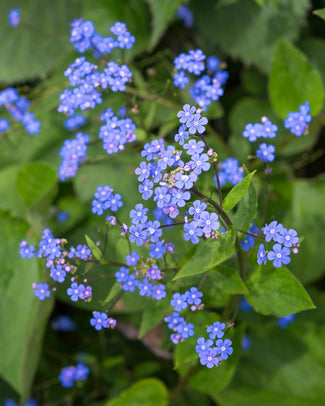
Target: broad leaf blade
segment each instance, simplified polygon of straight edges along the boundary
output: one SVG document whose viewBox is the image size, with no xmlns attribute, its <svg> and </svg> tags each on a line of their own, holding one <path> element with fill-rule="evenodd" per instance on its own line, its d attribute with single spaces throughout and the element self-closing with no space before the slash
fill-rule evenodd
<svg viewBox="0 0 325 406">
<path fill-rule="evenodd" d="M 316 115 L 322 108 L 324 97 L 324 91 L 321 77 L 318 71 L 310 65 L 305 55 L 295 47 L 281 40 L 279 40 L 275 51 L 269 83 L 269 95 L 271 103 L 274 109 L 280 117 L 285 118 L 289 112 L 297 111 L 300 104 L 309 101 L 311 108 L 311 114 Z"/>
<path fill-rule="evenodd" d="M 280 268 L 273 267 L 272 263 L 269 262 L 265 265 L 258 266 L 250 276 L 246 282 L 247 287 L 250 293 L 247 297 L 247 300 L 254 308 L 258 312 L 265 315 L 273 315 L 281 317 L 304 310 L 315 308 L 314 304 L 306 291 L 299 281 L 283 266 Z"/>
</svg>

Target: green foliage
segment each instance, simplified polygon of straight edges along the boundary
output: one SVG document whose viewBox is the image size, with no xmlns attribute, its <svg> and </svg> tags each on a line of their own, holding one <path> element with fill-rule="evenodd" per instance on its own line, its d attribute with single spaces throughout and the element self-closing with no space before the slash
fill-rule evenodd
<svg viewBox="0 0 325 406">
<path fill-rule="evenodd" d="M 102 257 L 102 253 L 101 251 L 93 240 L 92 240 L 86 233 L 85 238 L 87 245 L 90 249 L 94 258 L 98 260 L 100 260 Z"/>
<path fill-rule="evenodd" d="M 224 210 L 228 211 L 232 209 L 241 199 L 247 191 L 247 190 L 256 171 L 256 170 L 247 175 L 242 181 L 241 181 L 232 188 L 225 198 L 223 202 L 223 206 Z"/>
<path fill-rule="evenodd" d="M 27 3 L 23 1 L 16 2 L 15 5 L 6 2 L 2 2 L 1 7 L 1 15 L 4 17 L 8 15 L 9 11 L 13 6 L 18 7 L 20 2 L 22 7 L 21 23 L 16 27 L 11 27 L 7 21 L 1 24 L 0 31 L 0 35 L 2 39 L 0 46 L 0 51 L 1 59 L 7 61 L 0 66 L 0 82 L 15 82 L 43 77 L 51 70 L 64 58 L 71 48 L 69 41 L 69 25 L 73 19 L 80 16 L 81 1 L 77 0 L 57 0 L 53 2 L 50 0 L 32 0 Z"/>
<path fill-rule="evenodd" d="M 317 15 L 318 16 L 324 20 L 325 20 L 325 8 L 321 9 L 313 10 L 313 14 Z"/>
<path fill-rule="evenodd" d="M 139 381 L 126 390 L 117 398 L 110 401 L 105 405 L 110 406 L 137 406 L 141 405 L 146 406 L 167 406 L 168 400 L 168 394 L 167 390 L 165 386 L 162 382 L 157 379 L 151 378 L 147 378 Z"/>
<path fill-rule="evenodd" d="M 177 273 L 173 280 L 191 276 L 203 273 L 209 270 L 215 266 L 227 260 L 233 255 L 234 251 L 235 232 L 233 228 L 230 228 L 226 233 L 220 234 L 217 240 L 208 240 L 201 242 L 198 248 L 193 255 L 183 267 Z"/>
<path fill-rule="evenodd" d="M 238 294 L 247 294 L 249 293 L 237 270 L 228 266 L 219 265 L 209 273 L 207 283 L 211 289 L 214 285 L 217 289 L 227 293 Z"/>
<path fill-rule="evenodd" d="M 247 281 L 247 287 L 249 291 L 249 296 L 247 296 L 247 300 L 254 308 L 258 312 L 265 315 L 273 314 L 278 317 L 284 316 L 304 310 L 316 308 L 308 294 L 299 281 L 283 266 L 277 269 L 273 267 L 272 263 L 269 262 L 265 265 L 258 266 L 249 277 Z"/>
<path fill-rule="evenodd" d="M 216 45 L 233 58 L 242 60 L 245 65 L 254 65 L 266 72 L 270 71 L 272 55 L 279 37 L 289 42 L 293 42 L 297 37 L 300 30 L 304 23 L 307 10 L 309 6 L 309 0 L 282 0 L 278 2 L 266 2 L 262 8 L 252 0 L 243 0 L 218 8 L 214 0 L 205 1 L 204 8 L 201 1 L 191 1 L 197 26 L 207 42 Z"/>
<path fill-rule="evenodd" d="M 163 1 L 157 0 L 148 0 L 150 7 L 152 15 L 152 32 L 150 42 L 150 47 L 153 48 L 158 43 L 159 39 L 167 28 L 169 23 L 174 17 L 176 13 L 177 8 L 183 3 L 183 0 L 167 0 Z"/>
<path fill-rule="evenodd" d="M 2 230 L 0 237 L 0 253 L 2 260 L 0 279 L 0 295 L 1 299 L 0 310 L 0 321 L 2 328 L 0 338 L 0 374 L 25 400 L 29 394 L 38 364 L 42 343 L 42 338 L 53 303 L 51 299 L 44 303 L 40 303 L 34 296 L 31 288 L 32 283 L 40 281 L 40 269 L 36 260 L 22 260 L 17 257 L 18 246 L 28 230 L 28 224 L 1 211 L 0 216 Z"/>
<path fill-rule="evenodd" d="M 289 112 L 297 110 L 298 106 L 306 101 L 310 101 L 311 111 L 311 115 L 316 115 L 322 109 L 324 98 L 324 93 L 322 81 L 319 72 L 309 64 L 304 54 L 292 45 L 280 40 L 277 45 L 274 55 L 272 70 L 269 81 L 269 94 L 270 100 L 274 109 L 280 117 L 285 118 Z"/>
</svg>

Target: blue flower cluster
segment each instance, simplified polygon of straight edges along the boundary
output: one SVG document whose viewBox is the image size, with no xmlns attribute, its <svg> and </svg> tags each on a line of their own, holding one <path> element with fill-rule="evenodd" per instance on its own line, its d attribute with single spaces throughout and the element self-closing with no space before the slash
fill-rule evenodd
<svg viewBox="0 0 325 406">
<path fill-rule="evenodd" d="M 276 221 L 272 221 L 269 225 L 266 224 L 264 228 L 262 228 L 263 234 L 264 232 L 266 242 L 274 241 L 275 243 L 272 250 L 267 252 L 265 250 L 264 244 L 260 244 L 257 256 L 257 261 L 259 265 L 266 264 L 267 260 L 273 261 L 273 266 L 277 268 L 281 268 L 282 264 L 286 265 L 290 263 L 291 259 L 289 256 L 291 253 L 290 247 L 293 253 L 297 253 L 299 245 L 299 238 L 297 234 L 296 230 L 292 229 L 287 230 L 284 226 Z"/>
<path fill-rule="evenodd" d="M 10 114 L 13 119 L 21 122 L 30 136 L 39 133 L 41 125 L 40 121 L 35 120 L 35 114 L 29 111 L 30 103 L 28 99 L 22 96 L 20 96 L 15 88 L 10 87 L 0 92 L 0 107 L 5 107 Z M 0 119 L 0 132 L 8 130 L 10 126 L 8 119 Z"/>
<path fill-rule="evenodd" d="M 59 316 L 52 320 L 51 322 L 51 326 L 54 331 L 59 332 L 68 332 L 75 331 L 77 328 L 76 324 L 72 321 L 71 317 L 67 315 L 59 315 Z"/>
<path fill-rule="evenodd" d="M 12 8 L 9 12 L 8 17 L 9 24 L 14 27 L 18 26 L 20 22 L 21 18 L 21 10 L 17 8 L 13 9 Z"/>
<path fill-rule="evenodd" d="M 65 367 L 62 369 L 58 378 L 60 381 L 62 386 L 66 388 L 70 388 L 74 386 L 74 383 L 80 381 L 84 381 L 87 379 L 89 372 L 89 368 L 85 365 L 81 363 L 79 363 L 75 366 L 69 366 Z"/>
<path fill-rule="evenodd" d="M 81 18 L 74 20 L 71 24 L 70 41 L 78 52 L 83 53 L 89 49 L 94 49 L 94 56 L 101 56 L 104 54 L 109 54 L 114 48 L 127 49 L 131 49 L 133 46 L 135 41 L 135 37 L 131 35 L 127 28 L 125 23 L 121 22 L 116 22 L 110 29 L 110 30 L 114 36 L 104 37 L 95 31 L 95 26 L 93 22 L 89 21 L 85 21 Z"/>
<path fill-rule="evenodd" d="M 151 297 L 156 300 L 160 300 L 166 297 L 166 286 L 160 282 L 163 276 L 161 271 L 158 266 L 154 257 L 143 260 L 140 261 L 140 257 L 136 251 L 133 251 L 132 253 L 126 256 L 126 266 L 122 266 L 115 274 L 117 282 L 121 284 L 121 289 L 130 292 L 134 292 L 137 288 L 140 296 L 144 296 Z M 160 253 L 166 253 L 168 245 L 163 242 L 158 242 L 160 243 L 150 245 L 150 252 L 155 254 L 154 256 L 161 258 Z M 152 223 L 154 231 L 159 223 L 155 221 L 156 222 L 147 222 Z M 158 241 L 155 237 L 151 237 L 157 241 Z M 142 238 L 146 238 L 144 234 Z"/>
<path fill-rule="evenodd" d="M 294 322 L 296 318 L 296 314 L 291 314 L 286 316 L 278 318 L 277 317 L 277 322 L 276 320 L 277 325 L 283 329 L 287 328 L 288 324 L 292 323 Z"/>
<path fill-rule="evenodd" d="M 99 136 L 103 142 L 103 147 L 107 154 L 111 154 L 116 153 L 124 149 L 124 144 L 132 142 L 136 140 L 136 136 L 134 132 L 136 130 L 136 126 L 130 118 L 124 118 L 120 119 L 115 116 L 111 108 L 108 108 L 101 113 L 100 120 L 106 123 L 100 127 Z"/>
<path fill-rule="evenodd" d="M 62 147 L 59 152 L 59 156 L 62 157 L 62 161 L 58 168 L 58 175 L 60 180 L 63 181 L 70 177 L 74 177 L 78 171 L 79 165 L 82 162 L 87 158 L 87 144 L 90 140 L 89 135 L 78 132 L 73 140 L 65 140 Z"/>
<path fill-rule="evenodd" d="M 99 216 L 103 214 L 105 210 L 110 210 L 113 212 L 117 212 L 119 208 L 123 206 L 123 203 L 121 199 L 121 195 L 117 193 L 113 195 L 113 190 L 110 186 L 107 185 L 103 186 L 98 186 L 94 196 L 96 197 L 92 202 L 92 213 L 99 215 Z"/>
<path fill-rule="evenodd" d="M 182 4 L 177 10 L 176 13 L 178 18 L 179 18 L 184 21 L 184 26 L 187 28 L 192 28 L 194 24 L 194 16 L 192 11 L 186 4 Z"/>
<path fill-rule="evenodd" d="M 240 182 L 244 177 L 244 171 L 243 167 L 240 167 L 238 159 L 229 157 L 218 165 L 219 168 L 218 173 L 220 185 L 223 186 L 230 182 L 233 186 Z M 213 179 L 216 187 L 218 187 L 216 176 L 215 175 Z"/>
<path fill-rule="evenodd" d="M 77 113 L 68 117 L 67 117 L 63 124 L 65 128 L 69 130 L 70 131 L 72 131 L 81 126 L 83 126 L 86 122 L 87 121 L 87 117 L 84 115 L 80 113 Z"/>
<path fill-rule="evenodd" d="M 34 244 L 28 245 L 25 239 L 20 244 L 20 257 L 30 259 L 34 257 L 46 259 L 46 266 L 49 270 L 49 275 L 53 281 L 61 284 L 65 282 L 68 274 L 74 274 L 76 270 L 75 266 L 70 263 L 73 261 L 86 261 L 91 258 L 91 250 L 85 245 L 80 244 L 75 248 L 71 246 L 69 251 L 65 250 L 64 247 L 66 240 L 62 239 L 57 239 L 53 237 L 51 230 L 47 228 L 44 230 L 40 241 L 38 250 L 35 253 L 35 248 Z M 79 299 L 86 301 L 90 301 L 92 296 L 92 288 L 75 282 L 75 277 L 70 278 L 72 283 L 67 292 L 73 302 Z M 33 286 L 35 296 L 42 300 L 50 297 L 51 293 L 50 287 L 48 283 L 34 283 Z"/>
<path fill-rule="evenodd" d="M 105 313 L 103 312 L 93 311 L 93 318 L 90 319 L 90 325 L 94 327 L 97 331 L 101 330 L 103 328 L 111 328 L 113 329 L 116 325 L 116 320 L 110 317 Z"/>
<path fill-rule="evenodd" d="M 224 335 L 225 323 L 216 322 L 206 328 L 207 333 L 209 333 L 209 339 L 205 340 L 205 338 L 203 337 L 198 338 L 197 343 L 195 350 L 199 356 L 201 365 L 205 365 L 209 368 L 220 365 L 221 361 L 227 359 L 229 355 L 233 354 L 232 341 L 229 339 L 221 339 Z M 217 337 L 217 339 L 214 344 L 214 341 Z"/>
<path fill-rule="evenodd" d="M 185 74 L 185 71 L 199 77 L 207 67 L 207 73 L 201 76 L 190 89 L 190 96 L 205 112 L 212 101 L 216 101 L 223 95 L 224 91 L 221 86 L 225 84 L 228 78 L 228 72 L 222 69 L 222 65 L 218 59 L 214 55 L 207 59 L 207 65 L 206 67 L 204 61 L 206 57 L 200 49 L 195 50 L 190 50 L 188 54 L 182 53 L 174 59 L 174 64 L 176 71 L 173 77 L 175 86 L 185 90 L 191 79 Z"/>
<path fill-rule="evenodd" d="M 200 310 L 203 308 L 201 297 L 203 296 L 203 293 L 199 291 L 196 287 L 192 287 L 183 294 L 176 292 L 170 302 L 175 311 L 170 315 L 166 316 L 164 320 L 168 323 L 168 328 L 175 332 L 170 336 L 171 341 L 175 344 L 177 344 L 194 335 L 194 324 L 186 322 L 184 317 L 180 316 L 180 312 L 190 306 L 191 311 Z"/>
<path fill-rule="evenodd" d="M 299 111 L 297 112 L 290 112 L 284 121 L 284 124 L 285 128 L 290 130 L 292 134 L 297 135 L 295 136 L 300 136 L 304 134 L 308 128 L 308 123 L 311 121 L 312 117 L 309 113 L 310 111 L 310 106 L 308 101 L 307 101 L 299 106 Z"/>
<path fill-rule="evenodd" d="M 150 143 L 145 144 L 141 156 L 146 158 L 135 171 L 140 183 L 139 189 L 143 199 L 148 200 L 151 196 L 156 203 L 158 209 L 162 209 L 165 214 L 173 220 L 180 214 L 179 209 L 186 206 L 191 197 L 191 190 L 202 171 L 208 171 L 211 165 L 209 161 L 214 159 L 214 154 L 203 153 L 205 146 L 204 142 L 192 139 L 185 143 L 189 139 L 189 135 L 202 134 L 207 123 L 207 119 L 201 116 L 193 106 L 186 104 L 177 115 L 182 125 L 175 138 L 186 152 L 184 159 L 188 157 L 188 162 L 184 162 L 181 158 L 182 151 L 177 150 L 172 145 L 165 146 L 163 139 L 154 140 Z M 197 245 L 200 236 L 212 237 L 219 228 L 218 215 L 205 210 L 206 204 L 196 200 L 189 212 L 194 218 L 189 223 L 187 215 L 184 225 L 184 239 Z M 130 227 L 130 241 L 142 245 L 146 239 L 145 222 L 140 222 Z M 154 183 L 157 185 L 154 190 Z"/>
<path fill-rule="evenodd" d="M 246 125 L 242 135 L 249 140 L 247 141 L 254 142 L 261 138 L 270 138 L 272 139 L 276 137 L 276 132 L 278 131 L 278 127 L 274 124 L 266 117 L 261 118 L 262 123 L 256 123 L 254 124 L 250 123 Z M 256 152 L 256 156 L 263 162 L 270 162 L 274 161 L 275 157 L 274 158 L 275 147 L 271 144 L 262 143 L 259 147 Z"/>
</svg>

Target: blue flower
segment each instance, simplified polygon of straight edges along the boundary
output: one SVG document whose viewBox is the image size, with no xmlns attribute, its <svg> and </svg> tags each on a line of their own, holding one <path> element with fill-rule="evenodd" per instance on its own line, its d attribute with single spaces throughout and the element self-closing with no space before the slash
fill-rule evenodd
<svg viewBox="0 0 325 406">
<path fill-rule="evenodd" d="M 190 80 L 186 75 L 184 71 L 178 71 L 180 72 L 175 72 L 173 76 L 173 82 L 175 86 L 181 88 L 181 89 L 185 89 L 188 84 L 189 84 Z"/>
<path fill-rule="evenodd" d="M 256 156 L 263 162 L 270 162 L 274 161 L 275 157 L 274 158 L 275 147 L 272 145 L 267 145 L 266 143 L 262 143 L 256 152 Z"/>
<path fill-rule="evenodd" d="M 63 283 L 65 280 L 66 272 L 61 265 L 56 265 L 56 267 L 51 268 L 51 273 L 50 275 L 54 281 L 61 283 Z"/>
<path fill-rule="evenodd" d="M 130 218 L 132 219 L 132 223 L 135 224 L 143 223 L 147 221 L 147 214 L 149 210 L 150 209 L 145 208 L 144 209 L 142 204 L 137 204 L 134 210 L 133 208 L 130 212 Z"/>
<path fill-rule="evenodd" d="M 142 194 L 142 198 L 145 200 L 147 200 L 152 196 L 153 192 L 152 187 L 153 189 L 153 182 L 150 181 L 146 179 L 143 183 L 144 184 L 140 184 L 138 188 L 140 193 Z"/>
<path fill-rule="evenodd" d="M 181 295 L 180 293 L 175 293 L 173 296 L 172 300 L 170 301 L 171 307 L 172 305 L 177 312 L 178 312 L 184 309 L 186 309 L 188 305 L 187 301 L 187 297 L 185 294 Z"/>
<path fill-rule="evenodd" d="M 204 337 L 201 337 L 197 339 L 197 344 L 195 348 L 195 351 L 199 354 L 204 351 L 205 351 L 210 348 L 213 344 L 213 341 L 210 339 L 209 339 L 205 341 Z"/>
<path fill-rule="evenodd" d="M 158 280 L 162 278 L 160 269 L 158 267 L 156 264 L 153 264 L 152 266 L 148 268 L 146 275 L 147 278 L 150 279 L 154 280 Z"/>
<path fill-rule="evenodd" d="M 11 26 L 15 27 L 19 25 L 21 17 L 21 10 L 17 8 L 13 9 L 11 9 L 8 15 L 8 19 Z"/>
<path fill-rule="evenodd" d="M 273 266 L 278 268 L 282 266 L 282 264 L 286 265 L 290 263 L 291 260 L 289 256 L 290 254 L 290 249 L 285 247 L 282 247 L 281 244 L 275 244 L 273 247 L 273 251 L 268 252 L 267 257 L 268 260 L 273 261 Z"/>
<path fill-rule="evenodd" d="M 187 302 L 189 305 L 193 305 L 198 306 L 200 305 L 202 301 L 201 298 L 203 295 L 203 293 L 199 291 L 198 290 L 196 287 L 191 287 L 190 290 L 185 293 Z"/>
<path fill-rule="evenodd" d="M 167 250 L 163 242 L 159 241 L 157 243 L 153 244 L 150 245 L 150 250 L 149 255 L 151 258 L 155 258 L 159 259 L 163 257 Z"/>
<path fill-rule="evenodd" d="M 257 261 L 259 265 L 262 265 L 262 263 L 266 264 L 267 261 L 266 252 L 263 244 L 260 244 L 259 249 L 257 255 Z"/>
<path fill-rule="evenodd" d="M 195 244 L 199 243 L 199 237 L 203 235 L 203 232 L 196 221 L 192 221 L 192 222 L 184 224 L 184 231 L 185 231 L 184 235 L 184 239 L 187 241 L 191 240 L 192 243 Z"/>
<path fill-rule="evenodd" d="M 140 258 L 139 254 L 135 251 L 132 252 L 132 253 L 126 256 L 126 264 L 129 266 L 133 266 L 137 265 L 137 264 L 140 259 Z"/>
<path fill-rule="evenodd" d="M 177 326 L 181 323 L 185 322 L 184 318 L 180 316 L 178 312 L 173 312 L 172 315 L 169 315 L 165 317 L 165 320 L 168 324 L 168 328 L 172 330 L 176 331 Z"/>
<path fill-rule="evenodd" d="M 209 368 L 213 368 L 214 366 L 219 364 L 219 359 L 217 356 L 217 349 L 215 348 L 209 348 L 205 351 L 203 351 L 199 353 L 200 361 L 201 365 L 205 365 Z"/>
<path fill-rule="evenodd" d="M 70 297 L 71 295 L 71 300 L 75 302 L 78 301 L 79 298 L 82 299 L 82 294 L 85 288 L 83 284 L 78 285 L 78 283 L 77 282 L 73 282 L 70 287 L 70 288 L 67 289 L 67 293 Z"/>
<path fill-rule="evenodd" d="M 202 170 L 204 171 L 208 171 L 209 170 L 211 165 L 208 161 L 209 161 L 209 158 L 207 154 L 193 154 L 190 163 L 192 171 L 198 175 L 201 174 Z"/>
<path fill-rule="evenodd" d="M 297 235 L 297 231 L 293 229 L 286 230 L 288 229 L 284 228 L 283 228 L 281 232 L 281 237 L 279 238 L 279 242 L 283 244 L 285 247 L 289 248 L 293 246 L 299 242 L 299 238 Z"/>
<path fill-rule="evenodd" d="M 273 239 L 273 241 L 277 242 L 281 242 L 282 236 L 281 238 L 281 233 L 283 229 L 284 228 L 282 224 L 278 224 L 277 221 L 273 221 L 268 225 L 266 224 L 264 228 L 262 230 L 266 237 L 265 238 L 266 241 L 269 242 Z"/>
<path fill-rule="evenodd" d="M 85 365 L 81 363 L 78 363 L 75 368 L 74 379 L 76 381 L 83 381 L 87 379 L 89 372 L 89 368 Z"/>
<path fill-rule="evenodd" d="M 183 124 L 186 123 L 190 122 L 195 116 L 196 108 L 195 106 L 190 106 L 189 104 L 185 104 L 183 107 L 183 110 L 178 112 L 177 115 L 178 118 L 179 116 L 179 122 Z"/>
<path fill-rule="evenodd" d="M 122 288 L 125 292 L 126 291 L 134 292 L 136 287 L 137 287 L 139 283 L 135 275 L 131 274 L 132 275 L 128 275 L 127 280 L 123 283 Z"/>
<path fill-rule="evenodd" d="M 293 314 L 278 318 L 276 322 L 278 326 L 282 328 L 283 329 L 285 329 L 290 323 L 294 322 L 295 318 L 296 318 L 296 314 Z"/>
<path fill-rule="evenodd" d="M 224 331 L 225 327 L 225 323 L 216 322 L 207 327 L 207 332 L 210 333 L 209 336 L 210 339 L 213 340 L 217 337 L 219 339 L 223 337 L 224 335 L 223 329 Z"/>
<path fill-rule="evenodd" d="M 220 225 L 221 224 L 217 221 L 219 216 L 215 213 L 210 213 L 206 211 L 203 211 L 200 216 L 198 223 L 198 224 L 202 229 L 203 233 L 209 234 L 213 230 L 215 231 L 219 229 Z"/>
<path fill-rule="evenodd" d="M 232 343 L 233 342 L 229 339 L 225 339 L 224 342 L 222 339 L 218 339 L 215 344 L 216 344 L 216 348 L 217 354 L 221 354 L 220 355 L 223 360 L 227 360 L 229 354 L 230 356 L 233 352 L 233 348 L 231 347 Z"/>
<path fill-rule="evenodd" d="M 175 136 L 175 141 L 182 145 L 184 144 L 185 140 L 188 140 L 189 136 L 189 131 L 188 133 L 187 128 L 185 124 L 183 124 L 183 125 L 179 127 L 178 132 Z"/>
<path fill-rule="evenodd" d="M 143 228 L 143 225 L 139 224 L 135 225 L 132 225 L 129 229 L 129 239 L 132 243 L 135 242 L 138 246 L 142 246 L 146 239 L 147 239 L 147 235 Z"/>
<path fill-rule="evenodd" d="M 184 149 L 188 150 L 187 153 L 189 155 L 201 154 L 203 152 L 204 148 L 204 144 L 202 141 L 196 142 L 195 140 L 191 139 L 188 143 L 184 144 Z"/>
<path fill-rule="evenodd" d="M 98 331 L 102 329 L 103 328 L 107 328 L 108 326 L 107 319 L 108 321 L 108 316 L 107 314 L 103 312 L 93 311 L 92 314 L 93 314 L 93 318 L 90 319 L 90 324 Z"/>
<path fill-rule="evenodd" d="M 123 283 L 127 281 L 128 279 L 129 273 L 129 269 L 123 266 L 115 273 L 115 276 L 118 283 Z"/>
<path fill-rule="evenodd" d="M 162 284 L 158 285 L 154 285 L 153 288 L 152 297 L 156 300 L 160 300 L 166 297 L 166 289 L 164 285 Z"/>
<path fill-rule="evenodd" d="M 152 295 L 152 289 L 153 285 L 147 280 L 149 279 L 144 278 L 142 282 L 143 283 L 139 283 L 138 286 L 140 296 L 145 296 L 145 295 L 149 297 Z"/>
<path fill-rule="evenodd" d="M 71 366 L 69 366 L 62 369 L 58 378 L 60 381 L 62 386 L 68 388 L 69 388 L 73 387 L 74 383 L 74 379 L 75 367 Z"/>
<path fill-rule="evenodd" d="M 176 187 L 180 189 L 184 188 L 187 189 L 191 189 L 193 185 L 197 180 L 197 176 L 195 173 L 185 174 L 178 172 L 175 177 L 176 182 L 175 185 Z"/>
<path fill-rule="evenodd" d="M 200 217 L 202 212 L 207 208 L 207 204 L 206 203 L 199 200 L 195 200 L 193 203 L 193 207 L 192 205 L 189 209 L 189 214 L 192 215 L 193 215 L 194 220 L 199 220 Z"/>
<path fill-rule="evenodd" d="M 50 297 L 51 293 L 49 286 L 47 283 L 37 283 L 35 286 L 33 294 L 40 300 L 44 300 L 46 298 Z"/>
<path fill-rule="evenodd" d="M 285 128 L 290 129 L 291 133 L 297 136 L 301 136 L 305 131 L 307 129 L 308 125 L 312 118 L 310 114 L 307 114 L 310 112 L 310 108 L 309 103 L 307 100 L 305 103 L 299 106 L 299 112 L 293 112 L 289 113 L 287 117 L 284 121 L 284 124 Z"/>
<path fill-rule="evenodd" d="M 177 333 L 180 334 L 182 339 L 186 339 L 194 335 L 194 325 L 191 323 L 186 323 L 185 321 L 180 323 L 179 323 L 176 328 Z"/>
</svg>

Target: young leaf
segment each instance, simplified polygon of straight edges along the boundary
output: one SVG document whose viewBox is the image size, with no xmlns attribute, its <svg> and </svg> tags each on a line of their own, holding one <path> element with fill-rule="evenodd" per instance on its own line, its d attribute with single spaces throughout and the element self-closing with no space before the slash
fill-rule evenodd
<svg viewBox="0 0 325 406">
<path fill-rule="evenodd" d="M 87 244 L 91 251 L 95 259 L 100 260 L 102 257 L 102 253 L 101 251 L 93 240 L 86 234 L 85 233 L 85 237 Z"/>
<path fill-rule="evenodd" d="M 321 77 L 318 71 L 310 65 L 306 57 L 302 52 L 292 45 L 282 40 L 279 40 L 275 51 L 268 88 L 271 103 L 274 109 L 280 117 L 285 118 L 289 112 L 297 111 L 300 104 L 309 101 L 311 108 L 311 114 L 316 115 L 321 109 L 323 104 L 324 94 L 323 86 Z"/>
<path fill-rule="evenodd" d="M 247 300 L 254 308 L 258 312 L 265 315 L 273 315 L 281 317 L 304 310 L 315 308 L 314 304 L 306 291 L 299 281 L 283 266 L 280 268 L 274 268 L 271 262 L 269 262 L 265 265 L 258 266 L 246 281 L 246 285 L 250 293 L 247 297 Z"/>
<path fill-rule="evenodd" d="M 251 180 L 256 171 L 257 170 L 254 170 L 241 181 L 232 188 L 225 198 L 223 202 L 223 208 L 227 211 L 231 210 L 240 200 L 244 195 L 246 193 L 249 186 L 251 182 Z"/>
<path fill-rule="evenodd" d="M 218 239 L 215 242 L 210 263 L 205 268 L 210 269 L 215 266 L 220 264 L 233 256 L 234 252 L 235 252 L 234 245 L 236 237 L 236 232 L 234 228 L 230 227 L 226 233 L 219 235 Z"/>
<path fill-rule="evenodd" d="M 153 378 L 149 378 L 138 381 L 134 384 L 123 392 L 121 394 L 119 397 L 112 400 L 104 405 L 108 406 L 167 406 L 168 400 L 168 392 L 164 384 L 160 380 Z"/>
<path fill-rule="evenodd" d="M 313 11 L 313 15 L 314 14 L 323 19 L 324 21 L 325 19 L 325 8 L 321 9 L 318 9 Z"/>
</svg>

